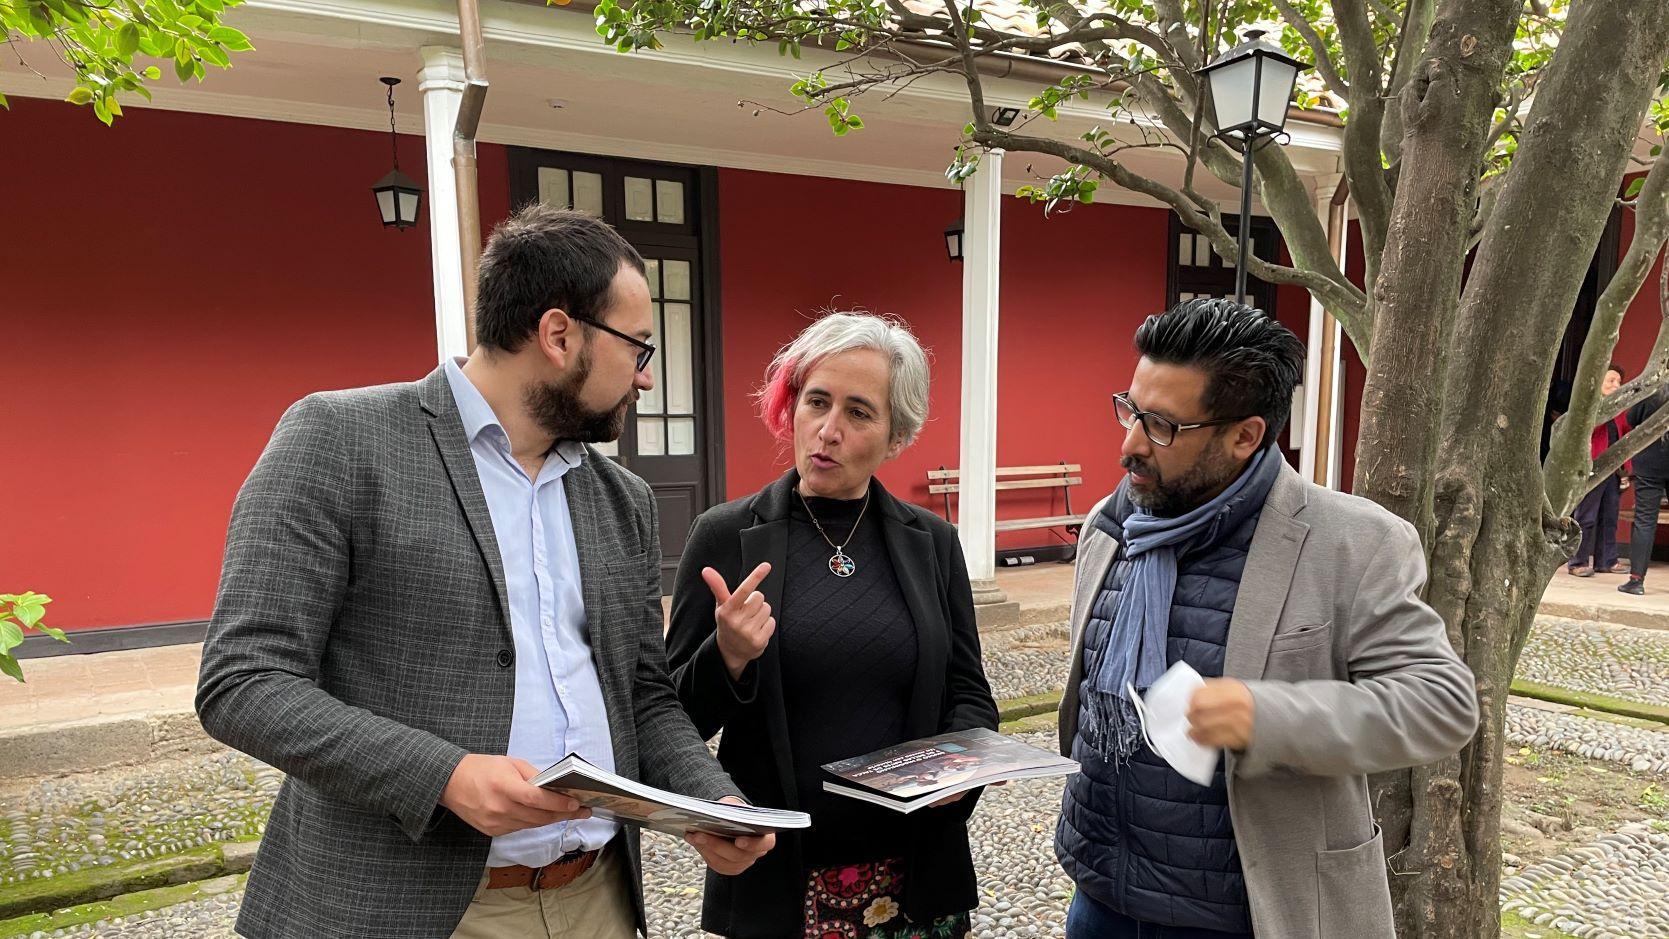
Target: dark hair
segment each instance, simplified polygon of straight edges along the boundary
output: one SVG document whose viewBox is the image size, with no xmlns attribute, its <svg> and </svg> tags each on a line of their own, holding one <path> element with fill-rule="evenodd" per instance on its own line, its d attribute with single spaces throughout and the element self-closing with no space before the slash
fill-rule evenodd
<svg viewBox="0 0 1669 939">
<path fill-rule="evenodd" d="M 1613 362 L 1608 365 L 1607 371 L 1616 372 L 1618 375 L 1620 380 L 1626 380 L 1628 376 L 1624 368 L 1617 363 Z"/>
<path fill-rule="evenodd" d="M 1198 368 L 1209 376 L 1202 404 L 1209 419 L 1261 416 L 1267 424 L 1265 444 L 1273 447 L 1289 418 L 1294 389 L 1301 379 L 1306 347 L 1290 330 L 1262 311 L 1226 299 L 1198 298 L 1180 302 L 1167 312 L 1149 316 L 1135 334 L 1137 352 L 1157 363 Z"/>
<path fill-rule="evenodd" d="M 638 252 L 608 224 L 592 216 L 535 202 L 529 204 L 495 227 L 480 259 L 475 329 L 478 344 L 508 352 L 516 352 L 534 332 L 545 311 L 558 307 L 577 320 L 597 322 L 609 306 L 612 284 L 624 262 L 643 274 L 646 265 Z"/>
</svg>

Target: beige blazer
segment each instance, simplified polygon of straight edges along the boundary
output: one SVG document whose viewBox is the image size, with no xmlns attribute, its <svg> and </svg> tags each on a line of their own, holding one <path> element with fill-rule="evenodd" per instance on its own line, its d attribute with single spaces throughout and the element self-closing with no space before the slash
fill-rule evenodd
<svg viewBox="0 0 1669 939">
<path fill-rule="evenodd" d="M 1256 711 L 1251 746 L 1227 757 L 1229 807 L 1247 885 L 1255 934 L 1261 939 L 1395 939 L 1384 847 L 1370 807 L 1367 774 L 1434 762 L 1457 752 L 1473 737 L 1479 719 L 1473 675 L 1455 653 L 1441 618 L 1419 598 L 1426 580 L 1425 558 L 1414 527 L 1374 503 L 1308 483 L 1284 466 L 1268 496 L 1250 548 L 1229 630 L 1224 674 L 1247 682 Z M 1119 541 L 1086 522 L 1081 540 L 1071 617 L 1073 655 L 1059 714 L 1061 752 L 1069 755 L 1077 731 L 1085 624 L 1094 600 L 1119 552 Z"/>
</svg>

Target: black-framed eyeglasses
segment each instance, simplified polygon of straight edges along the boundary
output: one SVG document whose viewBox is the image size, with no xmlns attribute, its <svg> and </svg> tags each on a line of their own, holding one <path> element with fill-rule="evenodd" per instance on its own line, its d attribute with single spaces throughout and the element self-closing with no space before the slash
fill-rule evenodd
<svg viewBox="0 0 1669 939">
<path fill-rule="evenodd" d="M 621 339 L 631 344 L 639 350 L 636 361 L 636 371 L 641 372 L 646 370 L 656 351 L 656 346 L 619 331 L 595 320 L 574 316 L 575 320 L 596 328 Z"/>
<path fill-rule="evenodd" d="M 1128 397 L 1128 392 L 1111 396 L 1120 425 L 1128 429 L 1140 421 L 1147 436 L 1156 446 L 1167 447 L 1173 443 L 1178 433 L 1195 429 L 1235 423 L 1247 419 L 1246 417 L 1225 418 L 1193 423 L 1181 424 L 1157 414 L 1138 409 Z"/>
</svg>

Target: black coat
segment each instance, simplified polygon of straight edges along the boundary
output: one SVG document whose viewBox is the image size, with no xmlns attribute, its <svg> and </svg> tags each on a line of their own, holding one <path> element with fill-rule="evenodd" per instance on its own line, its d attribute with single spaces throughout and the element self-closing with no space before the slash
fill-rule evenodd
<svg viewBox="0 0 1669 939">
<path fill-rule="evenodd" d="M 756 494 L 709 509 L 694 523 L 677 574 L 667 647 L 675 686 L 699 733 L 709 738 L 723 729 L 718 760 L 752 802 L 796 810 L 800 802 L 791 761 L 778 644 L 775 636 L 738 682 L 731 681 L 716 644 L 715 601 L 699 572 L 713 566 L 733 588 L 762 561 L 773 567 L 759 588 L 773 609 L 781 610 L 792 495 L 799 476 L 792 471 Z M 955 528 L 929 511 L 894 499 L 876 480 L 870 496 L 883 525 L 883 535 L 918 636 L 917 677 L 905 726 L 910 739 L 977 727 L 996 728 L 999 716 L 984 674 L 967 571 Z M 701 928 L 736 939 L 777 939 L 802 934 L 805 873 L 799 834 L 783 832 L 774 849 L 737 878 L 708 872 Z M 902 911 L 917 923 L 975 908 L 979 902 L 965 824 L 979 795 L 974 792 L 955 804 L 897 817 L 909 834 Z"/>
<path fill-rule="evenodd" d="M 1657 440 L 1639 452 L 1632 460 L 1632 471 L 1634 475 L 1661 481 L 1669 478 L 1669 436 Z M 1627 412 L 1627 420 L 1630 428 L 1638 427 L 1669 401 L 1669 389 L 1659 389 L 1654 395 L 1637 404 Z"/>
</svg>

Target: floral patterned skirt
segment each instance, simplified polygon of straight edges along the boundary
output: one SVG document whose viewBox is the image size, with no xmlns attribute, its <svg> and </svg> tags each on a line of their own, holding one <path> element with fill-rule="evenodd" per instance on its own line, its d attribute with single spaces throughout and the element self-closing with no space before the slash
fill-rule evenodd
<svg viewBox="0 0 1669 939">
<path fill-rule="evenodd" d="M 909 921 L 902 912 L 903 861 L 897 858 L 884 861 L 824 868 L 811 871 L 805 896 L 805 939 L 965 939 L 971 932 L 970 914 L 963 913 L 940 917 L 929 923 L 919 924 Z"/>
</svg>

